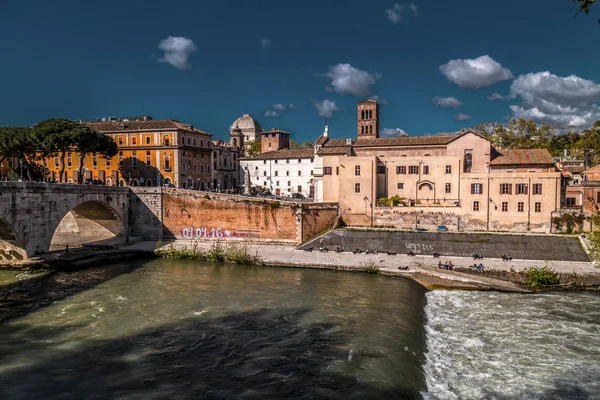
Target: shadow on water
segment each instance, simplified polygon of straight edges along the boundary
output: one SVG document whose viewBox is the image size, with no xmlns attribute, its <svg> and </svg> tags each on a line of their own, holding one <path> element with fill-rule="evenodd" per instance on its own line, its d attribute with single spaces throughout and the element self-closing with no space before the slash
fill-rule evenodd
<svg viewBox="0 0 600 400">
<path fill-rule="evenodd" d="M 421 399 L 418 389 L 409 386 L 410 382 L 392 385 L 360 381 L 358 374 L 369 355 L 359 355 L 352 359 L 348 357 L 347 336 L 332 323 L 316 323 L 300 326 L 300 319 L 310 311 L 306 309 L 262 309 L 254 311 L 237 312 L 214 318 L 197 317 L 147 330 L 135 335 L 104 340 L 89 339 L 74 349 L 56 345 L 61 340 L 59 336 L 76 327 L 62 327 L 51 330 L 14 323 L 9 326 L 0 326 L 0 336 L 4 343 L 26 343 L 31 340 L 55 342 L 54 348 L 22 363 L 13 360 L 24 355 L 0 353 L 0 365 L 17 365 L 15 369 L 5 370 L 0 376 L 0 399 L 47 399 L 70 398 L 103 399 L 124 398 L 157 399 L 307 398 L 348 399 Z"/>
<path fill-rule="evenodd" d="M 55 302 L 90 289 L 111 279 L 130 272 L 144 265 L 148 260 L 131 261 L 127 264 L 116 264 L 109 266 L 93 267 L 80 270 L 64 272 L 60 271 L 54 271 L 48 274 L 6 285 L 0 285 L 0 324 L 10 319 L 22 317 L 40 308 L 48 306 Z"/>
<path fill-rule="evenodd" d="M 534 400 L 584 400 L 597 399 L 597 393 L 592 394 L 587 390 L 581 387 L 577 382 L 578 381 L 597 382 L 600 376 L 583 375 L 583 376 L 556 379 L 554 382 L 554 387 L 539 393 L 528 391 L 520 394 L 520 398 Z M 513 400 L 514 396 L 508 396 L 496 391 L 487 391 L 484 398 L 488 399 L 503 400 Z"/>
</svg>

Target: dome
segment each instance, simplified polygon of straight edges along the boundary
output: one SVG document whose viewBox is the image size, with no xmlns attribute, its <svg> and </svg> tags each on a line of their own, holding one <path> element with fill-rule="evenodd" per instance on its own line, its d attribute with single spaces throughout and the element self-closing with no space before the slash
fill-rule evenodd
<svg viewBox="0 0 600 400">
<path fill-rule="evenodd" d="M 244 114 L 244 115 L 235 120 L 231 127 L 231 129 L 235 128 L 236 126 L 242 130 L 253 130 L 262 131 L 260 124 L 249 114 Z"/>
</svg>

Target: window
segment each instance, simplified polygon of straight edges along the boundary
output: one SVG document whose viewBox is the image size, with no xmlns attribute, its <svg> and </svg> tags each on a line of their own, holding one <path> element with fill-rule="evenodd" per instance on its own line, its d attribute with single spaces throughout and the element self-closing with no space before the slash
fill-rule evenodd
<svg viewBox="0 0 600 400">
<path fill-rule="evenodd" d="M 310 172 L 311 177 L 312 176 L 314 175 L 314 171 L 312 169 Z"/>
<path fill-rule="evenodd" d="M 361 174 L 361 169 L 360 165 L 356 165 L 355 168 L 355 176 L 360 176 Z"/>
<path fill-rule="evenodd" d="M 520 184 L 516 184 L 516 194 L 527 194 L 528 192 L 528 185 L 524 183 L 518 183 Z"/>
<path fill-rule="evenodd" d="M 54 167 L 57 168 L 58 168 L 60 164 L 60 160 L 59 157 L 54 157 Z"/>
<path fill-rule="evenodd" d="M 200 146 L 203 147 L 203 141 L 201 138 L 200 142 Z"/>
<path fill-rule="evenodd" d="M 502 202 L 501 206 L 502 208 L 502 212 L 508 212 L 508 202 Z"/>
<path fill-rule="evenodd" d="M 302 176 L 302 172 L 300 169 L 298 172 L 298 176 Z"/>
<path fill-rule="evenodd" d="M 445 186 L 445 193 L 451 193 L 451 183 L 446 183 Z"/>
<path fill-rule="evenodd" d="M 193 171 L 196 172 L 197 166 L 197 164 L 193 164 Z"/>
<path fill-rule="evenodd" d="M 267 175 L 265 170 L 264 172 L 263 170 L 263 176 L 266 176 Z"/>
<path fill-rule="evenodd" d="M 512 184 L 501 184 L 500 187 L 500 194 L 512 194 Z"/>
<path fill-rule="evenodd" d="M 418 166 L 409 166 L 409 174 L 418 174 Z"/>
<path fill-rule="evenodd" d="M 399 174 L 406 174 L 406 166 L 397 166 L 396 169 L 396 173 Z"/>
<path fill-rule="evenodd" d="M 106 166 L 107 168 L 111 167 L 111 157 L 107 157 L 106 160 Z"/>
<path fill-rule="evenodd" d="M 164 159 L 164 168 L 165 170 L 169 170 L 171 169 L 170 164 L 170 155 L 166 155 Z"/>
<path fill-rule="evenodd" d="M 118 145 L 122 145 L 123 143 L 123 139 L 124 138 L 120 137 L 118 139 Z"/>
<path fill-rule="evenodd" d="M 472 150 L 465 150 L 464 163 L 464 172 L 471 172 L 472 162 Z"/>
<path fill-rule="evenodd" d="M 361 187 L 360 183 L 355 183 L 354 186 L 354 192 L 356 193 L 360 193 Z"/>
<path fill-rule="evenodd" d="M 385 174 L 386 172 L 386 170 L 385 166 L 377 166 L 377 174 Z"/>
<path fill-rule="evenodd" d="M 267 186 L 267 182 L 265 180 L 263 183 L 263 186 L 267 187 L 265 186 Z"/>
<path fill-rule="evenodd" d="M 298 187 L 298 193 L 302 193 L 302 187 L 300 184 Z"/>
<path fill-rule="evenodd" d="M 196 146 L 196 140 L 194 137 L 193 141 L 193 145 Z"/>
<path fill-rule="evenodd" d="M 98 165 L 98 160 L 97 156 L 94 155 L 92 158 L 92 163 L 94 168 L 96 168 Z"/>
<path fill-rule="evenodd" d="M 480 183 L 475 183 L 471 184 L 471 194 L 482 194 L 483 190 L 482 189 L 482 184 Z"/>
<path fill-rule="evenodd" d="M 69 168 L 72 167 L 72 160 L 71 153 L 68 153 L 67 161 L 67 165 Z"/>
<path fill-rule="evenodd" d="M 269 141 L 268 146 L 268 148 L 271 148 L 271 144 L 272 145 Z"/>
<path fill-rule="evenodd" d="M 534 205 L 534 211 L 537 213 L 541 212 L 541 202 L 535 202 Z"/>
<path fill-rule="evenodd" d="M 151 139 L 148 135 L 145 139 L 146 139 L 145 141 L 147 145 L 151 144 Z"/>
<path fill-rule="evenodd" d="M 263 164 L 266 164 L 266 160 L 263 160 Z"/>
<path fill-rule="evenodd" d="M 187 139 L 187 144 L 190 145 L 191 143 L 189 136 Z"/>
<path fill-rule="evenodd" d="M 278 176 L 278 171 L 275 171 L 275 176 Z"/>
<path fill-rule="evenodd" d="M 298 162 L 299 164 L 303 162 L 302 161 L 301 159 L 298 159 Z"/>
<path fill-rule="evenodd" d="M 572 197 L 568 197 L 570 198 L 566 198 L 566 206 L 569 207 L 574 207 L 576 204 L 576 198 Z"/>
<path fill-rule="evenodd" d="M 404 188 L 404 183 L 398 183 L 397 185 L 397 189 L 399 190 L 403 190 Z"/>
<path fill-rule="evenodd" d="M 286 163 L 289 164 L 290 162 L 290 160 L 288 159 L 286 159 Z"/>
<path fill-rule="evenodd" d="M 132 159 L 132 163 L 133 167 L 136 167 L 138 164 L 137 152 L 135 151 L 133 151 Z"/>
<path fill-rule="evenodd" d="M 518 202 L 518 204 L 517 211 L 520 212 L 524 212 L 524 202 Z"/>
<path fill-rule="evenodd" d="M 336 175 L 339 175 L 339 167 L 336 167 Z"/>
<path fill-rule="evenodd" d="M 290 187 L 291 185 L 291 181 L 287 181 L 287 186 Z"/>
<path fill-rule="evenodd" d="M 276 181 L 276 186 L 279 186 L 279 181 Z"/>
<path fill-rule="evenodd" d="M 332 175 L 332 167 L 324 167 L 323 171 L 324 175 Z"/>
<path fill-rule="evenodd" d="M 479 211 L 480 207 L 480 205 L 479 201 L 473 201 L 473 211 Z"/>
<path fill-rule="evenodd" d="M 200 171 L 203 175 L 204 171 L 204 164 L 201 164 L 200 169 Z"/>
<path fill-rule="evenodd" d="M 258 166 L 255 166 L 255 170 L 258 170 Z"/>
<path fill-rule="evenodd" d="M 137 139 L 138 138 L 134 137 L 132 139 L 132 144 L 135 145 L 137 144 Z"/>
<path fill-rule="evenodd" d="M 146 151 L 146 166 L 149 167 L 151 166 L 151 156 L 150 151 Z"/>
<path fill-rule="evenodd" d="M 289 171 L 286 171 L 286 176 L 289 176 Z"/>
<path fill-rule="evenodd" d="M 533 194 L 536 195 L 542 195 L 542 184 L 540 183 L 535 183 L 537 184 L 533 184 Z"/>
<path fill-rule="evenodd" d="M 274 163 L 277 164 L 278 164 L 278 160 L 274 160 Z"/>
<path fill-rule="evenodd" d="M 168 147 L 170 144 L 170 142 L 168 138 L 165 138 L 164 141 L 164 145 Z"/>
<path fill-rule="evenodd" d="M 424 165 L 422 170 L 424 175 L 429 175 L 429 167 L 428 165 Z"/>
<path fill-rule="evenodd" d="M 451 174 L 452 172 L 452 165 L 446 165 L 445 168 L 445 173 L 447 174 Z"/>
</svg>

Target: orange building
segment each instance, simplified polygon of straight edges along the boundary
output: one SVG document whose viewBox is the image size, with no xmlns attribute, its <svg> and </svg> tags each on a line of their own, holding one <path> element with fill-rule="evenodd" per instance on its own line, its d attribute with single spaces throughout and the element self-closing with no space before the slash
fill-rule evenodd
<svg viewBox="0 0 600 400">
<path fill-rule="evenodd" d="M 212 135 L 191 125 L 182 123 L 176 120 L 153 120 L 149 117 L 137 117 L 135 118 L 112 118 L 108 121 L 86 123 L 98 131 L 113 137 L 118 147 L 118 154 L 110 159 L 97 154 L 89 154 L 85 157 L 83 169 L 84 181 L 94 181 L 105 185 L 136 186 L 154 186 L 166 184 L 184 188 L 205 188 L 211 186 L 211 169 Z M 78 181 L 79 159 L 77 152 L 67 153 L 63 179 L 59 179 L 61 164 L 60 155 L 56 154 L 46 161 L 50 180 L 73 183 Z"/>
</svg>

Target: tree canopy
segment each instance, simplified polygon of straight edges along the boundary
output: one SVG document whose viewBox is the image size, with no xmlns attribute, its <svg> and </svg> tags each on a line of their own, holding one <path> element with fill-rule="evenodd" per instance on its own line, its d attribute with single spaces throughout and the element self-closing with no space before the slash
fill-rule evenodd
<svg viewBox="0 0 600 400">
<path fill-rule="evenodd" d="M 23 161 L 23 167 L 29 180 L 40 179 L 45 173 L 44 168 L 39 168 L 37 161 L 44 159 L 54 153 L 59 153 L 62 161 L 59 176 L 63 177 L 64 173 L 66 152 L 71 151 L 80 152 L 80 161 L 79 174 L 81 178 L 83 165 L 83 160 L 86 154 L 93 152 L 97 152 L 107 157 L 115 155 L 117 151 L 117 145 L 111 137 L 96 131 L 88 125 L 62 118 L 53 118 L 38 123 L 31 127 L 0 127 L 0 163 L 8 156 L 15 156 Z"/>
<path fill-rule="evenodd" d="M 587 15 L 588 15 L 592 7 L 596 1 L 597 0 L 572 0 L 573 2 L 577 4 L 578 10 L 578 12 L 583 12 Z M 600 19 L 599 18 L 598 23 L 600 23 Z"/>
</svg>

